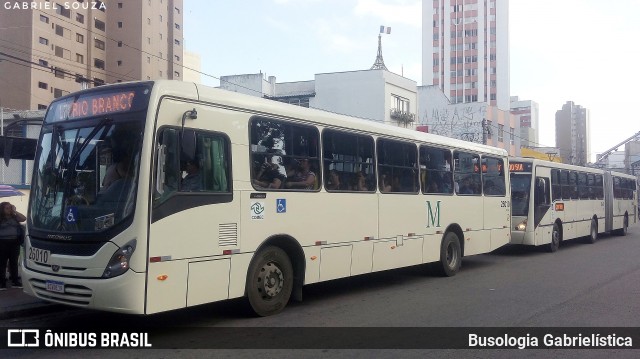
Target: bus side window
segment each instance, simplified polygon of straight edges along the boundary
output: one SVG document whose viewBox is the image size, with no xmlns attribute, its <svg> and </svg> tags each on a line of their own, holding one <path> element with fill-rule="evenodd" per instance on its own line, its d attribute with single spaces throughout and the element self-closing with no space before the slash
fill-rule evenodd
<svg viewBox="0 0 640 359">
<path fill-rule="evenodd" d="M 540 177 L 536 177 L 535 195 L 534 199 L 536 207 L 539 206 L 550 206 L 549 186 L 549 182 L 547 178 Z"/>
</svg>

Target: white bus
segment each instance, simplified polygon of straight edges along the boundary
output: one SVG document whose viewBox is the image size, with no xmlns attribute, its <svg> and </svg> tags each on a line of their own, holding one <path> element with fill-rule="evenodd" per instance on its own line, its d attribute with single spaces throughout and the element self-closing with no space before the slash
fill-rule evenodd
<svg viewBox="0 0 640 359">
<path fill-rule="evenodd" d="M 634 176 L 597 169 L 564 164 L 528 158 L 510 158 L 510 169 L 512 200 L 512 230 L 511 243 L 538 246 L 545 245 L 550 252 L 555 252 L 562 241 L 585 237 L 591 244 L 596 241 L 600 233 L 609 232 L 621 235 L 626 235 L 630 221 L 636 222 L 637 200 L 636 180 Z"/>
<path fill-rule="evenodd" d="M 281 311 L 291 298 L 301 301 L 302 285 L 430 262 L 445 276 L 455 275 L 464 256 L 489 252 L 509 242 L 510 224 L 508 160 L 505 150 L 221 90 L 185 82 L 157 81 L 103 86 L 59 98 L 50 105 L 46 114 L 35 161 L 23 267 L 25 292 L 47 301 L 82 307 L 137 314 L 149 314 L 244 296 L 258 315 L 270 315 Z"/>
</svg>

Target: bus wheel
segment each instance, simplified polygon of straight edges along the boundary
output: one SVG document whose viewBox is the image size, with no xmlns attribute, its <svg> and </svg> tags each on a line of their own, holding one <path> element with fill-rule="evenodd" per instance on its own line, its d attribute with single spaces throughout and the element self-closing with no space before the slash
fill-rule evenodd
<svg viewBox="0 0 640 359">
<path fill-rule="evenodd" d="M 555 252 L 558 250 L 560 243 L 560 236 L 561 236 L 559 227 L 557 223 L 554 223 L 551 236 L 551 241 L 547 246 L 547 250 L 550 252 Z"/>
<path fill-rule="evenodd" d="M 435 264 L 435 271 L 442 276 L 454 276 L 458 271 L 461 265 L 461 249 L 458 236 L 452 232 L 448 232 L 442 241 L 440 253 L 440 261 Z"/>
<path fill-rule="evenodd" d="M 269 246 L 257 253 L 249 268 L 246 287 L 248 300 L 252 310 L 259 316 L 267 316 L 276 314 L 283 310 L 290 298 L 292 292 L 293 282 L 293 270 L 291 262 L 288 256 L 282 249 L 273 246 Z"/>
<path fill-rule="evenodd" d="M 626 236 L 628 231 L 628 216 L 625 214 L 623 221 L 623 226 L 622 228 L 615 231 L 615 234 L 621 236 Z"/>
<path fill-rule="evenodd" d="M 587 242 L 592 244 L 596 242 L 598 238 L 598 234 L 597 223 L 595 219 L 592 219 L 591 223 L 590 234 L 588 238 L 586 239 L 589 241 Z"/>
</svg>

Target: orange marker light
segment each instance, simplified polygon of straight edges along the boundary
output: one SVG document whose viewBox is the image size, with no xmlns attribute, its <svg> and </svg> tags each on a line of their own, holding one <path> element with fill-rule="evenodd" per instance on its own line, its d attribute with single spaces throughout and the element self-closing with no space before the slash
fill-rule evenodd
<svg viewBox="0 0 640 359">
<path fill-rule="evenodd" d="M 564 211 L 564 203 L 556 203 L 555 206 L 555 211 Z"/>
<path fill-rule="evenodd" d="M 312 260 L 316 260 L 317 258 L 317 256 L 311 256 L 310 259 Z"/>
<path fill-rule="evenodd" d="M 157 279 L 161 281 L 165 281 L 168 277 L 168 275 L 160 275 L 156 277 L 158 278 Z"/>
</svg>

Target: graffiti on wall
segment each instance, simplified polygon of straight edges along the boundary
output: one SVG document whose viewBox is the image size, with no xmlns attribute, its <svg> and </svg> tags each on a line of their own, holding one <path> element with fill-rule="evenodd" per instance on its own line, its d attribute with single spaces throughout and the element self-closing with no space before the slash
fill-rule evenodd
<svg viewBox="0 0 640 359">
<path fill-rule="evenodd" d="M 487 105 L 483 104 L 465 104 L 458 106 L 450 106 L 432 109 L 431 112 L 426 114 L 426 118 L 430 133 L 477 143 L 483 143 L 483 129 L 482 122 L 485 116 L 487 109 Z"/>
</svg>

